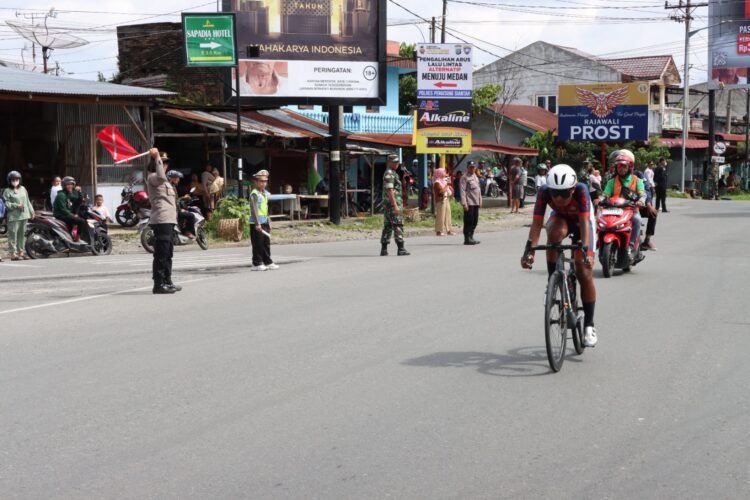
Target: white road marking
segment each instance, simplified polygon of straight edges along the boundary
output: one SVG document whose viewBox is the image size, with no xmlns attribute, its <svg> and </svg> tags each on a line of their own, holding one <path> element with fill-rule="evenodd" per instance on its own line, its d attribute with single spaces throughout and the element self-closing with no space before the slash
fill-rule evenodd
<svg viewBox="0 0 750 500">
<path fill-rule="evenodd" d="M 38 309 L 48 307 L 53 307 L 59 305 L 63 305 L 88 300 L 93 300 L 136 291 L 143 291 L 152 289 L 153 285 L 145 287 L 133 288 L 102 294 L 81 297 L 48 303 L 1 311 L 0 310 L 0 315 L 8 314 Z M 183 281 L 179 284 L 197 282 L 206 280 L 212 277 L 205 277 L 205 278 Z"/>
</svg>

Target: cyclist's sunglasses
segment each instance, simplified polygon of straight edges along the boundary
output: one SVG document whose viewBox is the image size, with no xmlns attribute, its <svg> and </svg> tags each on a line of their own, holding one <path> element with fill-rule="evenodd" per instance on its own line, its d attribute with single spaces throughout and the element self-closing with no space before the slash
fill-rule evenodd
<svg viewBox="0 0 750 500">
<path fill-rule="evenodd" d="M 570 189 L 550 189 L 550 193 L 551 197 L 556 198 L 561 198 L 566 199 L 572 196 L 572 190 Z"/>
</svg>

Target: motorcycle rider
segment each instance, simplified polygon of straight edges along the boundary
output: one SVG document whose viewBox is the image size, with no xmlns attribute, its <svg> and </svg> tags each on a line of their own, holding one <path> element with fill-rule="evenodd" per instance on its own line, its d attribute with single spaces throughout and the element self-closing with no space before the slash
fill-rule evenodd
<svg viewBox="0 0 750 500">
<path fill-rule="evenodd" d="M 62 179 L 63 189 L 57 193 L 53 207 L 53 214 L 55 218 L 65 222 L 71 231 L 73 227 L 77 227 L 77 233 L 73 238 L 74 241 L 79 241 L 81 236 L 85 234 L 89 229 L 87 221 L 83 218 L 77 215 L 78 208 L 84 198 L 79 185 L 78 187 L 75 180 L 72 176 L 67 176 Z"/>
<path fill-rule="evenodd" d="M 646 193 L 643 180 L 633 174 L 635 163 L 635 158 L 632 152 L 626 149 L 620 149 L 614 157 L 614 162 L 616 174 L 613 178 L 609 180 L 602 193 L 603 198 L 602 205 L 605 206 L 609 204 L 609 199 L 613 197 L 621 197 L 634 202 L 638 208 L 645 206 L 646 197 Z M 636 241 L 639 238 L 642 221 L 639 210 L 635 210 L 632 219 L 632 228 L 631 235 L 628 247 L 628 258 L 632 260 L 633 255 L 637 254 L 635 247 Z"/>
<path fill-rule="evenodd" d="M 596 293 L 592 272 L 596 250 L 596 239 L 595 224 L 592 205 L 587 186 L 578 181 L 575 171 L 569 165 L 559 164 L 551 168 L 547 176 L 547 184 L 538 191 L 531 228 L 521 262 L 522 268 L 531 269 L 534 262 L 534 251 L 530 248 L 537 245 L 544 222 L 545 211 L 547 206 L 552 209 L 546 226 L 548 244 L 561 242 L 569 235 L 573 235 L 576 241 L 580 240 L 587 249 L 586 255 L 579 251 L 575 252 L 575 265 L 576 275 L 580 284 L 584 315 L 584 344 L 588 347 L 594 347 L 598 341 L 594 320 Z M 548 250 L 546 255 L 548 276 L 552 275 L 556 269 L 557 252 Z"/>
<path fill-rule="evenodd" d="M 183 233 L 187 238 L 194 239 L 195 237 L 195 225 L 196 221 L 195 214 L 187 210 L 183 209 L 178 200 L 177 204 L 177 219 L 178 227 L 184 228 Z M 169 181 L 175 188 L 176 192 L 183 177 L 182 173 L 176 170 L 169 170 L 166 175 Z M 190 194 L 186 194 L 180 198 L 186 200 L 191 200 Z"/>
</svg>

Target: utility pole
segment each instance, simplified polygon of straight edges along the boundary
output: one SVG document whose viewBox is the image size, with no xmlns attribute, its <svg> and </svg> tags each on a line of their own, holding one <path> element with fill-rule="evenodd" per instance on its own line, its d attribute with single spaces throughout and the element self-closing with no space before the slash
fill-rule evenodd
<svg viewBox="0 0 750 500">
<path fill-rule="evenodd" d="M 678 9 L 684 12 L 678 16 L 670 16 L 670 18 L 678 22 L 685 22 L 685 40 L 684 63 L 684 81 L 683 102 L 682 149 L 681 185 L 681 189 L 684 193 L 685 187 L 685 174 L 687 161 L 686 156 L 686 144 L 688 139 L 689 123 L 689 54 L 689 43 L 691 34 L 690 27 L 692 16 L 692 12 L 698 7 L 708 6 L 709 3 L 691 4 L 691 0 L 686 0 L 685 4 L 680 0 L 678 5 L 670 5 L 665 2 L 665 9 Z"/>
<path fill-rule="evenodd" d="M 436 22 L 436 18 L 433 16 L 431 20 L 430 31 L 430 42 L 434 44 L 435 42 Z"/>
<path fill-rule="evenodd" d="M 442 18 L 441 39 L 441 43 L 445 43 L 445 30 L 446 26 L 447 4 L 447 0 L 443 0 Z"/>
</svg>

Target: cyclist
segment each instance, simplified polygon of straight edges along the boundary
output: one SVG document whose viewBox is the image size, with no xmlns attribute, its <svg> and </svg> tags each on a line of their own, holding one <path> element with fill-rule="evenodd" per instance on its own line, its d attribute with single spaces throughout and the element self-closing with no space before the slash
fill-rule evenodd
<svg viewBox="0 0 750 500">
<path fill-rule="evenodd" d="M 590 196 L 586 185 L 578 182 L 575 172 L 569 165 L 560 164 L 551 168 L 547 176 L 547 185 L 541 187 L 538 193 L 531 227 L 521 263 L 523 268 L 530 269 L 534 262 L 534 251 L 530 248 L 537 245 L 544 222 L 545 210 L 548 205 L 551 210 L 546 227 L 548 244 L 562 242 L 567 235 L 573 235 L 576 241 L 580 240 L 588 249 L 585 257 L 581 251 L 575 251 L 575 265 L 576 275 L 581 286 L 581 292 L 584 314 L 584 344 L 588 347 L 594 347 L 598 341 L 594 320 L 596 293 L 592 272 L 594 262 L 596 239 L 595 224 Z M 548 276 L 552 275 L 556 269 L 557 252 L 548 249 L 546 256 Z"/>
<path fill-rule="evenodd" d="M 602 193 L 603 198 L 602 205 L 606 205 L 610 197 L 621 197 L 635 202 L 638 207 L 645 207 L 646 197 L 646 193 L 643 180 L 633 174 L 635 163 L 635 158 L 632 152 L 626 149 L 620 149 L 614 156 L 614 161 L 616 172 L 615 177 L 609 180 Z M 635 251 L 635 244 L 640 234 L 641 222 L 641 216 L 638 209 L 633 213 L 631 237 L 628 248 L 628 257 L 631 261 Z"/>
</svg>

